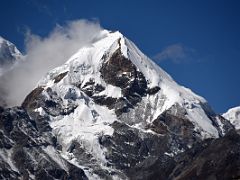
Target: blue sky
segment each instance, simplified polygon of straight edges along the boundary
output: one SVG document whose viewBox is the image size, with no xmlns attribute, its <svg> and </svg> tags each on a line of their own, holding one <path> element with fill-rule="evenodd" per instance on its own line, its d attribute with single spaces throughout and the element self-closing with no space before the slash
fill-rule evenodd
<svg viewBox="0 0 240 180">
<path fill-rule="evenodd" d="M 186 0 L 167 0 L 163 1 L 159 0 L 123 0 L 119 1 L 107 0 L 90 0 L 86 1 L 76 0 L 9 0 L 5 1 L 1 1 L 0 10 L 0 23 L 1 21 L 0 35 L 13 42 L 24 52 L 24 38 L 27 30 L 44 37 L 58 24 L 64 24 L 65 21 L 80 19 L 96 20 L 100 22 L 101 26 L 107 29 L 120 31 L 131 40 L 146 54 L 153 59 L 175 79 L 179 83 L 190 88 L 197 93 L 206 98 L 216 112 L 224 112 L 229 108 L 240 105 L 240 10 L 240 1 L 236 0 L 198 0 L 194 1 Z"/>
</svg>

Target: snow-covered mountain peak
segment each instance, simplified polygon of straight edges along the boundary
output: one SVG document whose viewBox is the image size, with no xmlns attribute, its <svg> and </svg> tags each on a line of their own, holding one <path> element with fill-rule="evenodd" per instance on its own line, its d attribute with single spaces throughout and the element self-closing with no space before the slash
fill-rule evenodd
<svg viewBox="0 0 240 180">
<path fill-rule="evenodd" d="M 14 44 L 0 36 L 0 77 L 3 74 L 11 68 L 12 68 L 15 63 L 23 57 L 21 53 Z"/>
<path fill-rule="evenodd" d="M 119 32 L 111 32 L 104 29 L 93 43 L 80 49 L 64 64 L 52 70 L 39 82 L 37 87 L 28 95 L 22 105 L 32 117 L 39 120 L 40 129 L 48 129 L 47 123 L 56 136 L 61 147 L 61 156 L 74 164 L 86 167 L 86 173 L 93 173 L 100 169 L 110 172 L 109 164 L 114 164 L 114 168 L 123 170 L 129 167 L 129 161 L 135 165 L 150 154 L 177 154 L 192 146 L 194 142 L 207 138 L 216 138 L 225 134 L 232 126 L 223 118 L 212 111 L 205 99 L 197 95 L 190 90 L 177 84 L 167 73 L 145 55 L 128 39 Z M 128 147 L 131 157 L 122 155 Z M 162 148 L 157 148 L 163 141 Z"/>
<path fill-rule="evenodd" d="M 15 59 L 19 59 L 22 55 L 21 53 L 14 44 L 0 36 L 0 49 L 1 59 L 3 55 L 7 57 L 5 58 L 8 58 L 8 56 L 14 57 Z"/>
<path fill-rule="evenodd" d="M 91 46 L 87 46 L 82 48 L 75 54 L 62 66 L 55 69 L 48 73 L 48 75 L 39 82 L 39 86 L 48 87 L 72 85 L 76 84 L 82 88 L 85 88 L 87 84 L 92 81 L 97 85 L 101 85 L 104 90 L 100 92 L 95 92 L 95 95 L 113 98 L 124 98 L 123 89 L 127 87 L 121 87 L 113 81 L 129 80 L 129 83 L 137 79 L 136 75 L 131 74 L 138 72 L 144 77 L 145 84 L 146 83 L 143 91 L 150 91 L 153 89 L 162 89 L 153 95 L 143 97 L 144 101 L 147 101 L 153 103 L 151 99 L 163 99 L 165 100 L 155 107 L 157 109 L 153 113 L 153 117 L 148 120 L 150 122 L 159 116 L 163 112 L 178 103 L 182 107 L 187 110 L 187 114 L 199 128 L 207 132 L 208 136 L 218 137 L 218 131 L 214 128 L 205 111 L 211 109 L 202 109 L 208 107 L 205 99 L 195 94 L 190 90 L 177 84 L 167 73 L 145 55 L 129 40 L 119 32 L 111 32 L 103 30 L 98 41 L 94 42 Z M 66 73 L 66 75 L 61 82 L 54 83 L 55 79 L 62 73 Z M 114 53 L 117 54 L 118 51 L 120 59 L 115 62 L 110 60 Z M 111 77 L 116 75 L 115 79 L 112 79 L 108 76 L 110 69 L 115 69 Z M 133 68 L 128 69 L 127 66 L 133 66 Z M 125 62 L 126 67 L 123 67 Z M 106 65 L 105 70 L 103 67 Z"/>
<path fill-rule="evenodd" d="M 236 107 L 229 109 L 226 113 L 225 112 L 222 116 L 227 119 L 234 125 L 236 129 L 240 129 L 240 106 Z"/>
<path fill-rule="evenodd" d="M 113 53 L 119 50 L 124 57 L 130 60 L 132 64 L 136 67 L 136 69 L 142 73 L 146 79 L 149 89 L 158 86 L 163 88 L 161 89 L 166 89 L 174 91 L 173 94 L 178 94 L 184 96 L 188 99 L 196 100 L 205 103 L 206 101 L 201 97 L 191 92 L 191 90 L 185 88 L 180 86 L 164 71 L 156 64 L 152 61 L 145 55 L 129 40 L 125 37 L 118 31 L 114 32 L 103 30 L 100 36 L 101 38 L 96 42 L 94 42 L 91 46 L 87 46 L 82 48 L 75 54 L 61 67 L 55 69 L 49 73 L 47 79 L 41 80 L 39 84 L 43 85 L 50 79 L 49 75 L 52 76 L 63 71 L 75 71 L 76 69 L 80 69 L 81 79 L 87 81 L 92 78 L 101 83 L 101 79 L 99 73 L 103 63 L 103 59 L 111 57 Z M 121 72 L 124 74 L 125 72 Z"/>
</svg>

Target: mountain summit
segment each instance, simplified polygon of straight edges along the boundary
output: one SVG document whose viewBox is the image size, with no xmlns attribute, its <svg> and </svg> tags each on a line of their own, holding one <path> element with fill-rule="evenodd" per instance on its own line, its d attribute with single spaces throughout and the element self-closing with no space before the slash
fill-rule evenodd
<svg viewBox="0 0 240 180">
<path fill-rule="evenodd" d="M 150 178 L 159 179 L 169 179 L 185 177 L 197 177 L 201 173 L 206 177 L 217 177 L 222 175 L 221 167 L 216 166 L 216 171 L 202 171 L 196 172 L 191 166 L 192 159 L 201 155 L 199 149 L 212 149 L 215 138 L 222 138 L 227 133 L 234 131 L 234 127 L 223 117 L 214 113 L 205 99 L 197 95 L 190 90 L 177 84 L 168 74 L 146 56 L 129 40 L 120 33 L 104 30 L 94 40 L 90 46 L 83 47 L 64 64 L 48 72 L 46 76 L 40 80 L 37 86 L 25 99 L 20 108 L 2 109 L 1 117 L 3 122 L 7 122 L 7 118 L 12 120 L 10 125 L 2 123 L 1 127 L 4 132 L 5 144 L 11 151 L 3 150 L 6 156 L 1 159 L 9 166 L 6 171 L 12 171 L 12 176 L 16 177 L 23 176 L 41 180 L 40 174 L 49 179 L 69 178 L 92 179 L 146 179 Z M 217 156 L 210 156 L 206 153 L 201 162 L 195 161 L 195 167 L 204 166 L 207 161 L 212 158 L 212 162 L 219 163 Z M 227 142 L 234 137 L 239 138 L 237 133 L 232 133 L 220 142 Z M 26 158 L 17 160 L 16 149 Z M 16 131 L 13 124 L 20 130 L 19 137 L 12 136 Z M 26 139 L 21 147 L 17 146 L 19 139 Z M 233 153 L 237 153 L 238 145 L 233 145 Z M 35 165 L 35 170 L 27 166 L 30 162 Z M 43 157 L 42 164 L 35 164 Z M 17 161 L 18 165 L 13 166 L 12 161 Z M 181 161 L 185 161 L 186 165 L 179 165 Z M 225 172 L 224 176 L 229 177 L 229 172 Z M 16 159 L 9 160 L 12 156 Z M 215 175 L 218 170 L 220 174 Z M 23 120 L 24 124 L 19 125 Z M 226 158 L 230 155 L 226 153 Z M 20 167 L 24 163 L 24 168 Z"/>
<path fill-rule="evenodd" d="M 168 74 L 146 56 L 128 39 L 118 32 L 111 32 L 104 30 L 97 41 L 90 46 L 82 48 L 63 65 L 49 72 L 46 77 L 39 82 L 38 87 L 44 90 L 53 89 L 62 100 L 66 107 L 70 100 L 74 105 L 83 95 L 91 100 L 94 105 L 101 106 L 106 109 L 104 115 L 114 116 L 121 121 L 137 128 L 144 129 L 166 111 L 171 110 L 174 115 L 179 115 L 188 120 L 194 127 L 194 131 L 200 138 L 218 137 L 224 134 L 224 129 L 218 128 L 224 125 L 207 103 L 205 99 L 195 94 L 190 90 L 177 84 Z M 89 112 L 89 118 L 93 114 Z"/>
<path fill-rule="evenodd" d="M 21 53 L 14 44 L 0 36 L 0 76 L 10 68 L 11 68 L 13 64 L 17 61 L 22 58 L 22 54 Z"/>
</svg>

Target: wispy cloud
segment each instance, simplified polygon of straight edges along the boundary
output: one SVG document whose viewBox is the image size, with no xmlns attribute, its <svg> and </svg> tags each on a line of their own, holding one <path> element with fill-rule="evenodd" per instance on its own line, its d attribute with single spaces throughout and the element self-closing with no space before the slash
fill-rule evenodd
<svg viewBox="0 0 240 180">
<path fill-rule="evenodd" d="M 4 94 L 4 101 L 10 106 L 16 105 L 20 105 L 28 93 L 35 87 L 42 76 L 50 70 L 66 62 L 69 57 L 82 47 L 90 44 L 101 36 L 100 33 L 102 29 L 98 22 L 95 21 L 79 20 L 69 22 L 64 26 L 58 25 L 48 36 L 43 38 L 28 32 L 26 36 L 26 51 L 25 60 L 13 69 L 0 78 L 0 94 Z"/>
<path fill-rule="evenodd" d="M 180 43 L 176 43 L 178 44 L 173 44 L 165 48 L 160 52 L 153 57 L 154 60 L 158 62 L 166 61 L 170 61 L 174 63 L 179 63 L 188 62 L 188 61 L 193 59 L 195 55 L 196 51 L 195 49 L 187 47 Z"/>
</svg>

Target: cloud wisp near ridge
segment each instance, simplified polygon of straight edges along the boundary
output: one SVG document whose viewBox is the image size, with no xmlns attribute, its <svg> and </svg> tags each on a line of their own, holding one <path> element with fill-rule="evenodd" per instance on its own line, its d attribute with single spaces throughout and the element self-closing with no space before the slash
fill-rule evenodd
<svg viewBox="0 0 240 180">
<path fill-rule="evenodd" d="M 173 44 L 166 47 L 161 51 L 154 56 L 153 57 L 154 60 L 158 62 L 166 61 L 170 61 L 177 64 L 186 62 L 193 59 L 194 56 L 196 52 L 196 50 L 192 48 L 187 47 L 181 43 L 175 43 L 177 44 Z"/>
<path fill-rule="evenodd" d="M 0 103 L 3 102 L 9 106 L 20 105 L 28 93 L 36 86 L 38 81 L 50 70 L 62 64 L 68 60 L 76 51 L 82 47 L 92 43 L 99 36 L 102 29 L 99 23 L 94 21 L 82 20 L 76 20 L 68 22 L 63 26 L 58 25 L 50 32 L 48 36 L 43 38 L 30 32 L 26 33 L 25 44 L 26 49 L 26 53 L 22 62 L 17 65 L 14 69 L 3 75 L 0 79 L 0 93 L 5 95 L 0 98 Z"/>
</svg>

